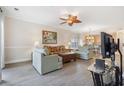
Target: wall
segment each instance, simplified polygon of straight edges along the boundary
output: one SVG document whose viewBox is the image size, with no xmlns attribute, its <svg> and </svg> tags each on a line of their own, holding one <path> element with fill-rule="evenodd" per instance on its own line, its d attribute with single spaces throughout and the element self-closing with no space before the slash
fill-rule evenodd
<svg viewBox="0 0 124 93">
<path fill-rule="evenodd" d="M 122 58 L 123 62 L 124 62 L 124 30 L 123 30 L 116 32 L 118 34 L 116 36 L 118 37 L 115 37 L 120 39 L 120 48 L 122 55 L 123 60 Z M 123 69 L 124 67 L 124 63 L 123 64 Z M 124 72 L 124 69 L 123 70 Z"/>
<path fill-rule="evenodd" d="M 24 61 L 31 60 L 31 54 L 34 44 L 35 41 L 42 41 L 42 30 L 45 30 L 57 32 L 58 41 L 57 45 L 67 45 L 69 41 L 70 41 L 74 34 L 73 33 L 73 32 L 65 30 L 52 27 L 39 24 L 32 23 L 19 20 L 7 17 L 5 19 L 5 62 L 6 64 L 11 63 L 20 62 Z M 57 44 L 52 44 L 55 45 Z"/>
</svg>

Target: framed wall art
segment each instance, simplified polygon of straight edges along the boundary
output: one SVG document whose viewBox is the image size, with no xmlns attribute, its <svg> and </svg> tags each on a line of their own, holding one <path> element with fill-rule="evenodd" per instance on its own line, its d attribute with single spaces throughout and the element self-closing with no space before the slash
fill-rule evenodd
<svg viewBox="0 0 124 93">
<path fill-rule="evenodd" d="M 57 32 L 47 31 L 44 30 L 42 33 L 42 43 L 45 44 L 57 44 Z"/>
</svg>

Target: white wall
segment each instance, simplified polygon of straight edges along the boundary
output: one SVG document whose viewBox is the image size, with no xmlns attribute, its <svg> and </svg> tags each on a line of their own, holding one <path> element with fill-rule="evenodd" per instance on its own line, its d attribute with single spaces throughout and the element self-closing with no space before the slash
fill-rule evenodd
<svg viewBox="0 0 124 93">
<path fill-rule="evenodd" d="M 29 60 L 31 60 L 31 52 L 34 45 L 35 40 L 36 41 L 40 41 L 38 40 L 42 41 L 42 30 L 45 30 L 57 32 L 58 41 L 57 45 L 67 45 L 68 43 L 71 39 L 74 34 L 73 33 L 73 32 L 61 29 L 54 28 L 49 26 L 46 26 L 38 24 L 27 22 L 11 18 L 7 17 L 5 19 L 5 62 L 6 64 L 9 63 L 19 62 Z M 57 44 L 52 44 L 55 45 Z"/>
</svg>

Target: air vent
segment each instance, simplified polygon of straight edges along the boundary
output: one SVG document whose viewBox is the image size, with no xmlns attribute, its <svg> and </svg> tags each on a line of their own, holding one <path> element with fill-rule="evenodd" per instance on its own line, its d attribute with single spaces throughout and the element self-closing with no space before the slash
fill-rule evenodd
<svg viewBox="0 0 124 93">
<path fill-rule="evenodd" d="M 14 8 L 15 11 L 19 11 L 19 9 L 18 8 Z"/>
</svg>

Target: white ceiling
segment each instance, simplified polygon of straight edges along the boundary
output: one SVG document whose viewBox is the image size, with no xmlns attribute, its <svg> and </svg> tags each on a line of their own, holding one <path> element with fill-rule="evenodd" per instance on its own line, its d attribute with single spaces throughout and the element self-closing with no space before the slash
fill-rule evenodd
<svg viewBox="0 0 124 93">
<path fill-rule="evenodd" d="M 80 32 L 92 30 L 91 31 L 99 30 L 105 28 L 112 27 L 116 27 L 123 28 L 124 26 L 124 7 L 118 6 L 119 7 L 115 6 L 111 7 L 105 6 L 6 6 L 5 8 L 4 6 L 6 16 L 7 16 L 22 20 L 36 23 L 61 28 L 74 31 Z M 71 13 L 77 13 L 79 17 L 82 22 L 83 23 L 78 24 L 74 24 L 72 27 L 67 25 L 67 24 L 62 25 L 58 24 L 62 21 L 58 18 L 64 15 L 63 14 L 65 15 L 66 12 Z M 19 9 L 19 11 L 15 11 L 14 9 L 15 7 Z"/>
</svg>

